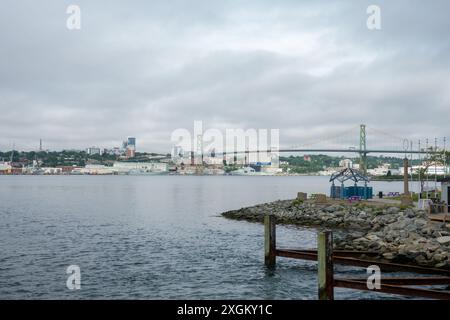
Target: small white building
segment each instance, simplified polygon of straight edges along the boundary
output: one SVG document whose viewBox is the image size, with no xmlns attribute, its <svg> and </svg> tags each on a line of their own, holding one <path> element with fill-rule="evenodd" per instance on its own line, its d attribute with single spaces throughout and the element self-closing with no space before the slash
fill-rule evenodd
<svg viewBox="0 0 450 320">
<path fill-rule="evenodd" d="M 52 175 L 61 174 L 62 172 L 62 168 L 48 167 L 44 167 L 40 169 L 44 175 Z"/>
<path fill-rule="evenodd" d="M 392 175 L 399 175 L 400 173 L 401 172 L 397 169 L 391 169 L 390 164 L 385 164 L 373 169 L 369 169 L 368 168 L 367 173 L 373 176 L 385 176 L 389 174 L 389 173 Z"/>
<path fill-rule="evenodd" d="M 74 174 L 99 175 L 107 175 L 114 174 L 114 170 L 110 167 L 109 167 L 102 165 L 87 165 L 83 168 L 77 168 L 73 169 L 71 173 Z"/>
<path fill-rule="evenodd" d="M 282 174 L 283 171 L 282 168 L 281 168 L 274 166 L 273 167 L 269 166 L 267 167 L 261 167 L 261 172 L 262 172 L 266 174 L 273 175 Z"/>
<path fill-rule="evenodd" d="M 168 163 L 152 162 L 115 162 L 113 165 L 112 170 L 120 174 L 141 173 L 145 174 L 146 173 L 162 173 L 168 171 Z"/>
<path fill-rule="evenodd" d="M 425 174 L 430 175 L 444 175 L 450 172 L 449 168 L 442 165 L 430 165 L 427 169 Z M 411 174 L 411 172 L 414 174 L 418 174 L 419 170 L 425 168 L 425 166 L 413 166 L 412 168 L 408 166 L 408 174 Z M 404 169 L 402 166 L 399 170 L 399 174 L 403 175 L 404 173 Z"/>
<path fill-rule="evenodd" d="M 203 159 L 206 164 L 213 165 L 223 165 L 223 158 L 221 157 L 207 157 Z"/>
<path fill-rule="evenodd" d="M 12 169 L 12 165 L 11 167 L 10 163 L 6 162 L 0 162 L 0 171 L 8 171 Z"/>
<path fill-rule="evenodd" d="M 98 147 L 90 147 L 86 149 L 86 153 L 90 155 L 101 155 L 101 149 Z"/>
<path fill-rule="evenodd" d="M 349 159 L 342 159 L 344 160 L 340 160 L 339 165 L 339 167 L 344 168 L 353 168 L 353 161 Z"/>
</svg>

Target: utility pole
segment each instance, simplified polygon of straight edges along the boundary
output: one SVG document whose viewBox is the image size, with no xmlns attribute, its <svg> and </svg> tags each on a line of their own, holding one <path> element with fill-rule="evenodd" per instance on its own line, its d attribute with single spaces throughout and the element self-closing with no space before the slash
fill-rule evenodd
<svg viewBox="0 0 450 320">
<path fill-rule="evenodd" d="M 360 160 L 360 167 L 361 173 L 362 171 L 365 176 L 367 173 L 367 154 L 366 149 L 367 151 L 366 144 L 366 125 L 361 123 L 360 128 L 360 144 L 359 148 Z"/>
<path fill-rule="evenodd" d="M 428 173 L 429 163 L 428 165 L 429 159 L 428 153 L 429 151 L 429 141 L 427 137 L 426 142 L 426 162 L 427 160 L 426 167 L 425 177 L 426 181 L 426 199 L 428 199 L 428 181 L 429 177 Z"/>
<path fill-rule="evenodd" d="M 443 140 L 443 145 L 444 143 L 443 150 L 443 154 L 444 170 L 444 178 L 448 177 L 447 176 L 447 164 L 446 147 L 446 137 L 444 137 Z"/>
<path fill-rule="evenodd" d="M 437 197 L 437 160 L 435 157 L 434 161 L 435 173 L 435 180 L 434 193 L 436 199 Z M 437 151 L 437 138 L 435 138 L 435 145 L 434 150 L 436 154 Z"/>
<path fill-rule="evenodd" d="M 410 162 L 411 178 L 411 187 L 412 189 L 414 179 L 413 178 L 413 152 L 412 154 L 413 148 L 413 142 L 414 141 L 410 140 Z"/>
<path fill-rule="evenodd" d="M 422 191 L 423 193 L 422 186 L 422 176 L 421 171 L 422 167 L 421 156 L 421 142 L 419 138 L 418 143 L 418 152 L 419 150 L 418 156 L 419 160 L 418 173 L 419 185 L 420 183 L 419 190 L 419 199 L 423 198 L 422 197 Z"/>
</svg>

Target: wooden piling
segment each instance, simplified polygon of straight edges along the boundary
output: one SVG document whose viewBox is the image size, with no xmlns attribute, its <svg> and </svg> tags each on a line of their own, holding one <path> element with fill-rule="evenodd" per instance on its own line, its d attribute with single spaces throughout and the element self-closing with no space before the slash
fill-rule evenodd
<svg viewBox="0 0 450 320">
<path fill-rule="evenodd" d="M 356 266 L 366 268 L 371 265 L 375 264 L 386 271 L 414 272 L 428 274 L 440 274 L 448 277 L 421 277 L 405 278 L 401 277 L 387 278 L 383 278 L 381 289 L 377 289 L 376 292 L 429 298 L 450 300 L 450 293 L 444 290 L 415 288 L 409 287 L 413 285 L 417 286 L 446 285 L 450 283 L 449 270 L 384 262 L 372 259 L 365 259 L 357 258 L 363 254 L 368 255 L 378 255 L 375 252 L 339 250 L 333 251 L 332 231 L 323 231 L 318 234 L 318 241 L 317 250 L 276 248 L 275 235 L 275 220 L 274 216 L 266 215 L 264 219 L 265 225 L 265 261 L 267 266 L 275 267 L 275 260 L 276 256 L 305 260 L 318 261 L 318 296 L 320 300 L 334 300 L 334 287 L 352 289 L 375 292 L 367 287 L 367 278 L 358 278 L 344 279 L 334 278 L 333 261 L 338 264 Z"/>
<path fill-rule="evenodd" d="M 307 193 L 302 192 L 298 192 L 297 195 L 297 200 L 304 201 L 308 200 L 307 199 Z"/>
<path fill-rule="evenodd" d="M 406 157 L 403 159 L 403 163 L 404 169 L 403 167 L 404 173 L 403 177 L 404 187 L 404 194 L 405 196 L 409 196 L 410 195 L 409 190 L 409 177 L 408 173 L 409 167 L 408 159 Z"/>
<path fill-rule="evenodd" d="M 269 268 L 274 268 L 276 263 L 276 236 L 275 219 L 274 215 L 267 214 L 264 218 L 265 232 L 265 265 Z"/>
<path fill-rule="evenodd" d="M 318 268 L 319 300 L 334 300 L 333 271 L 333 262 L 332 258 L 333 254 L 333 249 L 332 232 L 328 230 L 318 233 L 318 256 Z"/>
</svg>

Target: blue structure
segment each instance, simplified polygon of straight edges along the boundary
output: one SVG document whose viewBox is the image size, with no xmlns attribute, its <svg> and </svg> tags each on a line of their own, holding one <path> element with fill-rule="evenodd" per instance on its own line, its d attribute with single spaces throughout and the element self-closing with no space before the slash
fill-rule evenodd
<svg viewBox="0 0 450 320">
<path fill-rule="evenodd" d="M 127 146 L 134 146 L 135 148 L 136 144 L 136 138 L 134 137 L 128 137 L 127 140 Z"/>
<path fill-rule="evenodd" d="M 369 178 L 358 171 L 350 168 L 347 168 L 333 174 L 330 178 L 330 182 L 332 182 L 330 193 L 330 198 L 336 198 L 347 199 L 353 197 L 359 197 L 366 200 L 373 198 L 373 188 L 366 185 L 370 182 Z M 348 180 L 354 181 L 354 186 L 345 187 L 344 182 Z M 364 182 L 364 186 L 358 186 L 358 182 L 362 181 Z M 335 183 L 336 180 L 340 182 L 340 186 L 336 186 Z"/>
</svg>

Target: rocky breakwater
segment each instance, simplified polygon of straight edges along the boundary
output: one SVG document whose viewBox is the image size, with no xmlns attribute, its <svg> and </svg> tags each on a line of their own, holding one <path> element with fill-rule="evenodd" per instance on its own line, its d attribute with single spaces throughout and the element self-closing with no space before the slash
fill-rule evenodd
<svg viewBox="0 0 450 320">
<path fill-rule="evenodd" d="M 336 204 L 319 204 L 308 201 L 288 200 L 282 200 L 273 202 L 221 213 L 225 218 L 258 222 L 263 222 L 264 215 L 268 213 L 275 215 L 278 224 L 291 224 L 303 226 L 331 228 L 337 230 L 334 243 L 336 249 L 364 251 L 370 251 L 376 253 L 380 259 L 401 263 L 412 263 L 423 266 L 450 269 L 450 230 L 445 224 L 430 221 L 424 211 L 418 209 L 393 206 L 382 206 L 363 203 L 355 205 L 342 203 Z"/>
</svg>

